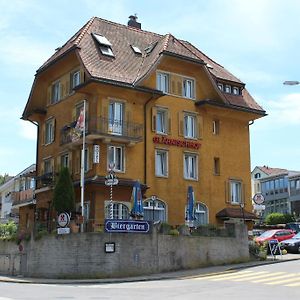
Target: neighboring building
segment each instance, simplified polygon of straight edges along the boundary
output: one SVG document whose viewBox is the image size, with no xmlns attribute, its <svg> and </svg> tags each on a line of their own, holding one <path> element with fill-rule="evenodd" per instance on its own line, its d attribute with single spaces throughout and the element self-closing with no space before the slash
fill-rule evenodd
<svg viewBox="0 0 300 300">
<path fill-rule="evenodd" d="M 290 191 L 293 191 L 294 195 L 294 201 L 296 201 L 297 195 L 296 185 L 292 185 L 297 183 L 297 179 L 290 180 L 294 177 L 297 172 L 284 169 L 276 168 L 271 168 L 267 166 L 260 167 L 258 166 L 251 172 L 252 184 L 252 196 L 257 193 L 262 193 L 265 199 L 264 206 L 265 204 L 265 209 L 262 216 L 266 217 L 268 214 L 278 212 L 276 213 L 291 214 L 296 211 L 292 207 L 291 202 Z M 292 205 L 296 207 L 296 202 Z M 289 185 L 293 189 L 289 189 Z"/>
<path fill-rule="evenodd" d="M 35 163 L 15 176 L 10 178 L 7 182 L 0 186 L 0 197 L 2 206 L 1 213 L 1 222 L 6 222 L 11 219 L 19 223 L 19 209 L 24 206 L 28 205 L 32 205 L 34 201 L 35 175 Z"/>
<path fill-rule="evenodd" d="M 35 186 L 36 166 L 37 165 L 33 164 L 27 168 L 14 177 L 14 189 L 11 196 L 12 200 L 12 211 L 13 215 L 20 216 L 19 223 L 22 228 L 32 228 L 33 224 L 34 215 L 30 216 L 27 212 L 27 207 L 35 207 Z"/>
<path fill-rule="evenodd" d="M 14 180 L 15 179 L 11 178 L 10 179 L 0 186 L 0 192 L 1 212 L 1 223 L 6 223 L 11 217 L 12 196 L 12 194 L 13 190 L 14 192 Z"/>
<path fill-rule="evenodd" d="M 289 177 L 289 191 L 290 199 L 289 197 L 291 207 L 291 211 L 294 216 L 298 219 L 300 219 L 300 172 L 296 174 L 293 174 L 295 175 Z"/>
<path fill-rule="evenodd" d="M 23 119 L 35 122 L 38 127 L 36 210 L 39 222 L 47 222 L 49 218 L 55 178 L 63 165 L 69 167 L 75 185 L 77 209 L 80 210 L 80 158 L 82 139 L 74 139 L 74 128 L 86 99 L 86 136 L 87 146 L 85 152 L 85 208 L 87 219 L 93 228 L 100 226 L 109 215 L 109 189 L 104 183 L 110 162 L 114 164 L 119 184 L 113 188 L 113 208 L 114 218 L 129 218 L 132 203 L 130 199 L 133 185 L 137 180 L 141 181 L 144 198 L 145 218 L 164 221 L 173 224 L 185 224 L 188 185 L 193 187 L 196 204 L 195 208 L 196 224 L 218 223 L 222 225 L 225 219 L 252 219 L 251 206 L 249 128 L 249 122 L 265 116 L 265 112 L 252 98 L 241 81 L 190 43 L 176 38 L 170 34 L 162 35 L 142 30 L 132 15 L 127 26 L 94 17 L 61 47 L 38 69 L 27 104 L 23 113 Z M 34 208 L 27 206 L 23 213 L 33 215 Z M 156 200 L 152 202 L 151 195 L 156 195 Z M 100 160 L 93 159 L 100 153 Z"/>
</svg>

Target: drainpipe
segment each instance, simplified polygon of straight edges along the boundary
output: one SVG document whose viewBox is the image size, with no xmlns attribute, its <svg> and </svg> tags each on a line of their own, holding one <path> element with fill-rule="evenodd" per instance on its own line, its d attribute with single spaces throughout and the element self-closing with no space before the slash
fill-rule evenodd
<svg viewBox="0 0 300 300">
<path fill-rule="evenodd" d="M 152 93 L 151 97 L 147 100 L 144 106 L 144 141 L 144 167 L 145 165 L 144 172 L 144 184 L 147 185 L 147 106 L 150 101 L 154 98 L 154 94 Z"/>
<path fill-rule="evenodd" d="M 38 123 L 28 119 L 26 119 L 30 122 L 36 126 L 37 126 L 37 134 L 36 151 L 36 163 L 35 161 L 36 167 L 36 176 L 37 178 L 38 164 L 38 152 L 39 146 L 38 148 L 39 143 L 39 139 L 40 127 Z M 33 232 L 35 235 L 36 219 L 36 203 L 34 206 L 34 211 L 33 228 Z M 34 191 L 36 188 L 37 184 L 37 180 L 35 180 L 35 184 Z M 34 198 L 35 197 L 35 193 L 33 193 Z"/>
<path fill-rule="evenodd" d="M 254 124 L 254 120 L 251 120 L 248 125 L 250 126 Z"/>
</svg>

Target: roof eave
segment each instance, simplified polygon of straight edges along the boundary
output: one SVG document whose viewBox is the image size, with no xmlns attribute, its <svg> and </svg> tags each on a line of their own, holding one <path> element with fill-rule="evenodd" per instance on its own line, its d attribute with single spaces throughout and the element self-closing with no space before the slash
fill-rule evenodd
<svg viewBox="0 0 300 300">
<path fill-rule="evenodd" d="M 231 104 L 225 104 L 212 100 L 207 99 L 205 100 L 200 100 L 195 102 L 195 105 L 198 106 L 208 105 L 215 106 L 223 108 L 227 108 L 244 112 L 247 112 L 257 114 L 263 116 L 267 116 L 266 111 L 262 110 L 258 110 L 256 109 L 239 106 Z"/>
<path fill-rule="evenodd" d="M 164 55 L 175 57 L 179 59 L 191 62 L 198 64 L 204 65 L 206 64 L 203 60 L 199 59 L 192 58 L 187 56 L 182 55 L 172 52 L 164 50 L 164 51 L 160 52 Z"/>
</svg>

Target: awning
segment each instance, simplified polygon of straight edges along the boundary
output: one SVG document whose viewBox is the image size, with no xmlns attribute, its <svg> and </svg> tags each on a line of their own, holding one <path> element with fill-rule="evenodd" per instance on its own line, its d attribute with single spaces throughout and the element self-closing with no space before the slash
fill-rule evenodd
<svg viewBox="0 0 300 300">
<path fill-rule="evenodd" d="M 249 220 L 259 219 L 255 214 L 244 209 L 240 208 L 224 208 L 216 214 L 217 219 L 218 218 L 225 219 L 234 218 L 238 218 L 242 219 Z"/>
</svg>

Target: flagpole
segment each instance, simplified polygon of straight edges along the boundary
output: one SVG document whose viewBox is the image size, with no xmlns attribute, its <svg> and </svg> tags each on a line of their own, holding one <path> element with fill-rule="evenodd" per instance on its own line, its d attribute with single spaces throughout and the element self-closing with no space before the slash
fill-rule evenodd
<svg viewBox="0 0 300 300">
<path fill-rule="evenodd" d="M 82 219 L 81 228 L 81 232 L 83 232 L 84 228 L 84 223 L 83 225 L 84 219 L 84 182 L 85 172 L 84 168 L 85 162 L 85 145 L 86 125 L 86 100 L 84 100 L 83 111 L 83 117 L 84 115 L 83 122 L 83 140 L 81 158 L 81 181 L 80 179 L 81 185 L 81 209 Z"/>
</svg>

